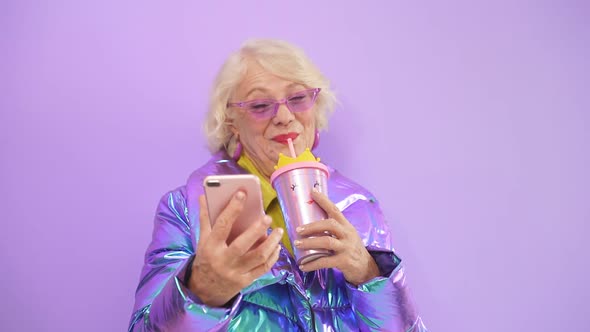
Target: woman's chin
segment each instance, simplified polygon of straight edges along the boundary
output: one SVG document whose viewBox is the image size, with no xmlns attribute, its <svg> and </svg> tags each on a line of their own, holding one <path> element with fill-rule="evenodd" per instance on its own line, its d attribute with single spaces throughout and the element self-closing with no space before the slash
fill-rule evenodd
<svg viewBox="0 0 590 332">
<path fill-rule="evenodd" d="M 289 149 L 288 145 L 272 141 L 274 142 L 273 151 L 274 152 L 273 156 L 276 156 L 276 160 L 278 160 L 278 158 L 279 154 L 290 155 Z"/>
</svg>

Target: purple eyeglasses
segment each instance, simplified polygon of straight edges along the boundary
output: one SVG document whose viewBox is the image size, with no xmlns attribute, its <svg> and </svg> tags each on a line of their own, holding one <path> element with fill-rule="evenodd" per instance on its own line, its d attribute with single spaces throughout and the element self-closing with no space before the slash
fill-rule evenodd
<svg viewBox="0 0 590 332">
<path fill-rule="evenodd" d="M 321 89 L 319 88 L 315 88 L 297 92 L 281 100 L 265 99 L 259 99 L 232 103 L 228 103 L 228 107 L 236 107 L 245 109 L 257 119 L 266 119 L 275 117 L 281 104 L 285 104 L 291 113 L 308 111 L 314 104 Z"/>
</svg>

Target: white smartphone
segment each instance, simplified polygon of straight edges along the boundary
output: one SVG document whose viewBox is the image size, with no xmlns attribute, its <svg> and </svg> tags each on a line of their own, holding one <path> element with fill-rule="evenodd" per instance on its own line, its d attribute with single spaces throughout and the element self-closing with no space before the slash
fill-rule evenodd
<svg viewBox="0 0 590 332">
<path fill-rule="evenodd" d="M 217 175 L 207 176 L 204 180 L 203 184 L 206 197 L 210 222 L 213 227 L 215 221 L 228 204 L 238 190 L 243 190 L 246 194 L 246 199 L 243 211 L 234 223 L 227 240 L 228 245 L 238 236 L 246 230 L 252 224 L 261 220 L 265 215 L 264 210 L 260 182 L 257 176 L 250 174 L 241 174 L 237 175 Z"/>
</svg>

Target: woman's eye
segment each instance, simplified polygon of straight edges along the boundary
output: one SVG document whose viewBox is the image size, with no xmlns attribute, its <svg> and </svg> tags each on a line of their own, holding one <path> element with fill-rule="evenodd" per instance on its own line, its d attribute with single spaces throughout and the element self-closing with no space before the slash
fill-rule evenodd
<svg viewBox="0 0 590 332">
<path fill-rule="evenodd" d="M 307 98 L 306 97 L 305 95 L 300 95 L 296 96 L 289 98 L 289 102 L 294 103 L 298 103 L 303 101 Z"/>
<path fill-rule="evenodd" d="M 260 103 L 256 104 L 250 105 L 249 110 L 255 112 L 262 112 L 267 110 L 270 106 L 270 104 L 266 103 Z"/>
</svg>

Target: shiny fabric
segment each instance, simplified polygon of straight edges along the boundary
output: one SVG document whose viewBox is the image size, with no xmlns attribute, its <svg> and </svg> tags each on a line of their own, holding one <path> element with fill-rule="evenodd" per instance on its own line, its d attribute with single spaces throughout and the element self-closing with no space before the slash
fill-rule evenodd
<svg viewBox="0 0 590 332">
<path fill-rule="evenodd" d="M 353 223 L 371 254 L 388 253 L 375 260 L 381 271 L 387 270 L 383 265 L 394 265 L 393 271 L 357 286 L 347 283 L 340 271 L 332 268 L 306 273 L 300 271 L 288 251 L 282 248 L 279 259 L 270 271 L 242 290 L 234 300 L 231 308 L 215 308 L 204 305 L 183 283 L 186 265 L 193 254 L 199 237 L 198 196 L 203 193 L 202 182 L 205 176 L 212 174 L 236 174 L 246 172 L 223 152 L 219 152 L 207 163 L 191 175 L 185 185 L 164 195 L 157 209 L 154 224 L 153 239 L 146 252 L 145 261 L 136 293 L 136 300 L 128 331 L 391 331 L 422 332 L 427 330 L 411 304 L 402 264 L 393 252 L 390 233 L 377 201 L 369 192 L 332 169 L 328 184 L 330 199 L 335 202 L 349 221 Z M 381 262 L 386 257 L 391 257 L 389 262 Z"/>
</svg>

